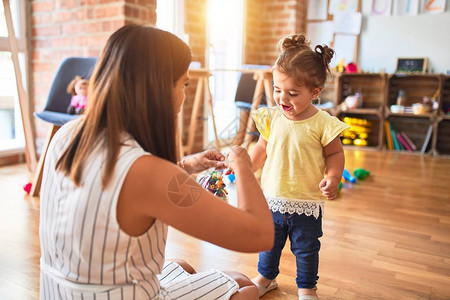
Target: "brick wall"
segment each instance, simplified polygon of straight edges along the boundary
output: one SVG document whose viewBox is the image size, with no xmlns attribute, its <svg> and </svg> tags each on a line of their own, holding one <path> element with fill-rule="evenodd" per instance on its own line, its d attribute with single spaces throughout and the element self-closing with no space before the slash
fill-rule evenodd
<svg viewBox="0 0 450 300">
<path fill-rule="evenodd" d="M 276 46 L 280 38 L 289 34 L 305 32 L 306 28 L 305 24 L 306 8 L 306 0 L 247 0 L 246 13 L 247 11 L 246 26 L 245 54 L 244 61 L 247 64 L 265 64 L 272 65 L 275 61 L 278 55 Z"/>
<path fill-rule="evenodd" d="M 31 0 L 31 81 L 32 89 L 30 94 L 33 100 L 35 111 L 41 111 L 45 105 L 47 97 L 55 72 L 64 58 L 72 56 L 98 57 L 107 39 L 115 30 L 128 23 L 146 23 L 154 25 L 156 21 L 156 0 Z M 47 123 L 36 119 L 36 143 L 40 153 L 49 126 Z"/>
</svg>

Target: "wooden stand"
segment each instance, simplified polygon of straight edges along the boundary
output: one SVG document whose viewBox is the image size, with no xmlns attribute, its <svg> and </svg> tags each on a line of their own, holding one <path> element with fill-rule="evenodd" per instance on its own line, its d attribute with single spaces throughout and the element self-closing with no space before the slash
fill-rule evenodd
<svg viewBox="0 0 450 300">
<path fill-rule="evenodd" d="M 246 124 L 244 141 L 241 146 L 247 149 L 253 137 L 252 133 L 255 129 L 254 123 L 251 115 L 254 110 L 258 108 L 261 102 L 263 90 L 265 91 L 268 106 L 270 107 L 274 106 L 274 102 L 272 97 L 273 93 L 272 82 L 272 72 L 271 68 L 266 70 L 245 70 L 242 72 L 250 72 L 254 73 L 254 78 L 256 81 L 256 85 L 252 101 L 252 105 L 250 110 Z M 238 130 L 237 137 L 241 134 Z"/>
<path fill-rule="evenodd" d="M 218 138 L 213 108 L 212 98 L 210 90 L 209 81 L 210 74 L 209 70 L 201 69 L 193 69 L 189 71 L 189 78 L 198 80 L 196 90 L 193 107 L 191 115 L 189 130 L 187 140 L 187 145 L 183 147 L 183 155 L 181 156 L 192 154 L 194 145 L 195 135 L 197 129 L 197 125 L 199 120 L 199 111 L 201 104 L 202 97 L 206 97 L 212 118 L 215 137 L 215 143 L 218 150 L 220 150 L 220 143 Z M 182 136 L 182 127 L 180 122 L 179 128 L 180 132 L 180 140 Z"/>
</svg>

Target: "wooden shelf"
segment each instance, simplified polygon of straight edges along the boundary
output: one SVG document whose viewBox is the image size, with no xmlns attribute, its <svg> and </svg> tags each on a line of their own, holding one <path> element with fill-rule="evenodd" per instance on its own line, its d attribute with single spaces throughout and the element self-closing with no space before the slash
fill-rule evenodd
<svg viewBox="0 0 450 300">
<path fill-rule="evenodd" d="M 435 113 L 418 114 L 410 113 L 393 113 L 389 111 L 386 111 L 386 117 L 392 116 L 407 117 L 427 118 L 431 118 L 430 119 L 435 117 Z"/>
<path fill-rule="evenodd" d="M 343 113 L 358 114 L 378 115 L 379 115 L 383 114 L 381 109 L 370 109 L 358 108 L 356 109 L 348 109 L 344 111 L 345 110 L 340 110 L 339 113 Z"/>
<path fill-rule="evenodd" d="M 374 149 L 407 153 L 419 155 L 428 135 L 429 139 L 426 145 L 425 154 L 450 156 L 450 129 L 450 115 L 445 114 L 450 108 L 450 76 L 438 74 L 389 74 L 361 73 L 347 74 L 337 74 L 334 80 L 327 85 L 327 101 L 331 95 L 335 94 L 335 107 L 326 111 L 342 119 L 346 116 L 368 120 L 373 123 L 367 140 L 369 145 L 364 147 L 349 145 L 345 145 L 346 148 L 365 149 Z M 389 108 L 396 103 L 400 89 L 405 93 L 404 106 L 411 106 L 415 103 L 422 103 L 424 97 L 428 97 L 438 102 L 438 109 L 432 112 L 423 114 L 405 113 L 392 113 Z M 384 126 L 385 121 L 389 121 L 395 132 L 404 132 L 418 148 L 411 152 L 404 150 L 387 150 L 386 141 L 386 134 Z M 362 104 L 359 108 L 342 110 L 343 104 L 347 96 L 357 93 L 362 94 Z"/>
</svg>

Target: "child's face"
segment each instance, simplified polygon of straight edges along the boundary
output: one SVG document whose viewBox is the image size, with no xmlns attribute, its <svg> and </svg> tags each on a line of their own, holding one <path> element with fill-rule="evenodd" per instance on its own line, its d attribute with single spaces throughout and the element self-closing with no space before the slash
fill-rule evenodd
<svg viewBox="0 0 450 300">
<path fill-rule="evenodd" d="M 178 114 L 179 113 L 182 105 L 185 100 L 186 96 L 185 95 L 185 88 L 188 84 L 189 80 L 189 75 L 188 70 L 186 73 L 179 78 L 174 87 L 173 94 L 173 101 L 175 106 L 175 110 Z"/>
<path fill-rule="evenodd" d="M 310 117 L 309 112 L 314 107 L 311 103 L 312 99 L 316 98 L 320 92 L 320 88 L 314 88 L 312 91 L 305 86 L 299 86 L 292 77 L 275 69 L 273 70 L 274 90 L 274 94 L 273 92 L 274 100 L 281 109 L 286 117 L 291 120 L 301 120 Z"/>
</svg>

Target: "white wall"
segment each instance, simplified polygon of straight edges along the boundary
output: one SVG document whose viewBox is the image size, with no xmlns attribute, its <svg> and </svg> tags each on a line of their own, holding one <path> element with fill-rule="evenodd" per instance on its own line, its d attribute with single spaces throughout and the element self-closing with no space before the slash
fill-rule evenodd
<svg viewBox="0 0 450 300">
<path fill-rule="evenodd" d="M 395 70 L 397 57 L 428 57 L 428 69 L 435 73 L 450 73 L 450 0 L 446 1 L 446 11 L 441 14 L 422 14 L 422 1 L 420 1 L 421 7 L 418 16 L 396 16 L 392 15 L 387 17 L 371 16 L 370 11 L 371 1 L 363 0 L 362 3 L 363 21 L 359 44 L 358 59 L 360 68 L 365 71 L 376 72 L 384 71 L 392 74 Z"/>
</svg>

